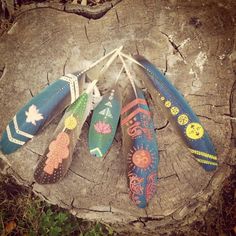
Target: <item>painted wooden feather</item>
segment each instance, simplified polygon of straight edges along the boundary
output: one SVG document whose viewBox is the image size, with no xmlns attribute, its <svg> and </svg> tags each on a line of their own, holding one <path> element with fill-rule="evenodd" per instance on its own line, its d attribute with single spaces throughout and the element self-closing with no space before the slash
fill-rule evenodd
<svg viewBox="0 0 236 236">
<path fill-rule="evenodd" d="M 100 158 L 104 157 L 110 148 L 112 144 L 116 131 L 119 120 L 121 107 L 121 103 L 119 94 L 116 87 L 111 90 L 108 94 L 104 95 L 102 100 L 97 106 L 93 112 L 92 120 L 90 124 L 88 143 L 89 143 L 89 150 L 92 155 Z"/>
<path fill-rule="evenodd" d="M 79 96 L 80 92 L 83 90 L 82 86 L 83 82 L 84 74 L 88 72 L 92 74 L 94 79 L 98 78 L 102 74 L 100 71 L 104 72 L 107 68 L 117 56 L 116 52 L 123 48 L 122 47 L 114 50 L 98 60 L 90 66 L 84 70 L 80 72 L 74 74 L 70 74 L 63 76 L 40 92 L 37 96 L 33 97 L 14 117 L 12 121 L 8 124 L 5 131 L 3 132 L 1 142 L 1 149 L 4 154 L 9 154 L 14 152 L 28 141 L 50 122 L 69 105 L 75 101 Z M 92 71 L 98 71 L 98 74 Z M 108 60 L 106 63 L 106 58 Z M 79 82 L 81 84 L 79 87 Z"/>
<path fill-rule="evenodd" d="M 131 86 L 128 86 L 123 96 L 121 116 L 122 139 L 124 156 L 127 157 L 128 165 L 128 181 L 130 196 L 131 200 L 140 208 L 145 208 L 150 200 L 154 195 L 156 191 L 157 179 L 157 171 L 159 159 L 158 156 L 158 149 L 156 140 L 156 136 L 148 105 L 141 89 L 136 88 L 137 97 Z"/>
<path fill-rule="evenodd" d="M 93 81 L 82 95 L 71 105 L 67 109 L 56 130 L 52 140 L 46 150 L 42 158 L 36 168 L 34 175 L 36 182 L 43 184 L 50 184 L 55 183 L 62 179 L 67 172 L 72 160 L 73 151 L 77 141 L 80 135 L 82 127 L 92 107 L 92 90 L 96 82 L 97 81 Z"/>
<path fill-rule="evenodd" d="M 215 149 L 211 140 L 208 134 L 193 111 L 184 98 L 180 93 L 166 78 L 156 67 L 143 57 L 138 55 L 134 57 L 137 62 L 141 65 L 143 71 L 146 75 L 143 74 L 142 78 L 145 84 L 150 92 L 153 99 L 159 103 L 161 103 L 164 108 L 168 112 L 170 119 L 186 144 L 190 152 L 194 155 L 196 159 L 199 163 L 206 171 L 210 171 L 215 170 L 218 164 Z"/>
<path fill-rule="evenodd" d="M 6 129 L 3 133 L 1 143 L 3 153 L 9 154 L 15 151 L 23 145 L 32 138 L 36 134 L 56 116 L 64 110 L 66 106 L 75 101 L 79 95 L 79 80 L 85 76 L 83 75 L 78 77 L 71 74 L 69 74 L 62 77 L 47 87 L 40 93 L 34 97 L 16 114 L 11 122 L 7 125 Z"/>
</svg>

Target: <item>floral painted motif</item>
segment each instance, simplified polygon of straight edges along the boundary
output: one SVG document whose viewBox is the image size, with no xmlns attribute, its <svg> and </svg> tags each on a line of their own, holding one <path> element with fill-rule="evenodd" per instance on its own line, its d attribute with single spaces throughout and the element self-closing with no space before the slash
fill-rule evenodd
<svg viewBox="0 0 236 236">
<path fill-rule="evenodd" d="M 156 183 L 157 173 L 153 172 L 147 177 L 146 197 L 147 201 L 148 201 L 152 198 L 156 191 Z"/>
<path fill-rule="evenodd" d="M 67 159 L 69 156 L 69 150 L 68 146 L 70 142 L 70 140 L 68 134 L 64 132 L 61 133 L 59 133 L 56 139 L 57 140 L 52 141 L 49 146 L 49 151 L 47 155 L 48 159 L 46 160 L 46 164 L 44 168 L 44 170 L 47 174 L 52 175 L 55 168 L 56 170 L 61 162 L 62 164 L 63 159 Z"/>
<path fill-rule="evenodd" d="M 110 134 L 112 131 L 111 125 L 107 123 L 106 123 L 103 121 L 98 121 L 95 125 L 94 123 L 94 127 L 97 133 L 104 134 Z"/>
<path fill-rule="evenodd" d="M 39 111 L 35 105 L 31 105 L 29 108 L 29 110 L 25 112 L 26 116 L 27 116 L 26 121 L 28 123 L 33 123 L 31 124 L 36 125 L 36 121 L 38 121 L 44 119 L 43 115 L 40 113 L 39 112 Z"/>
<path fill-rule="evenodd" d="M 132 201 L 136 204 L 140 204 L 142 202 L 139 199 L 139 195 L 140 197 L 143 193 L 144 189 L 142 185 L 141 184 L 143 183 L 144 179 L 140 177 L 139 178 L 136 174 L 132 173 L 127 177 L 129 177 L 130 197 Z"/>
</svg>

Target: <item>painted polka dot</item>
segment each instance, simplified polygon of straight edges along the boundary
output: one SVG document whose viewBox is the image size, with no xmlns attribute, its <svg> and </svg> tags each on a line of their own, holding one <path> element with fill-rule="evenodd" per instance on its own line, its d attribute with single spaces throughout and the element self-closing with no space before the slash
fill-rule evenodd
<svg viewBox="0 0 236 236">
<path fill-rule="evenodd" d="M 69 117 L 65 119 L 65 128 L 70 129 L 68 130 L 73 130 L 77 125 L 77 121 L 75 117 L 73 116 L 69 116 Z"/>
<path fill-rule="evenodd" d="M 186 125 L 188 123 L 189 119 L 187 115 L 185 114 L 181 114 L 178 118 L 178 123 L 181 125 Z"/>
<path fill-rule="evenodd" d="M 171 102 L 170 101 L 166 101 L 165 104 L 165 105 L 167 108 L 171 107 Z"/>
<path fill-rule="evenodd" d="M 173 107 L 169 110 L 171 110 L 171 114 L 173 115 L 177 115 L 179 112 L 179 108 L 177 107 Z"/>
</svg>

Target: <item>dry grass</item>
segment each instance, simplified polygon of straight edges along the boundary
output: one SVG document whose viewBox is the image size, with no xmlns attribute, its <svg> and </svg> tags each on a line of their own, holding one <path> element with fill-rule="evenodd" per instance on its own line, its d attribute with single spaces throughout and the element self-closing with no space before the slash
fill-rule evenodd
<svg viewBox="0 0 236 236">
<path fill-rule="evenodd" d="M 113 231 L 111 227 L 102 225 L 103 224 L 86 221 L 77 218 L 68 213 L 67 211 L 55 206 L 52 206 L 41 200 L 32 193 L 31 189 L 17 185 L 11 177 L 5 177 L 1 175 L 0 178 L 0 235 L 3 236 L 9 235 L 10 236 L 16 236 L 20 235 L 25 236 L 36 236 L 40 235 L 47 236 L 68 235 L 93 236 L 114 235 Z"/>
</svg>

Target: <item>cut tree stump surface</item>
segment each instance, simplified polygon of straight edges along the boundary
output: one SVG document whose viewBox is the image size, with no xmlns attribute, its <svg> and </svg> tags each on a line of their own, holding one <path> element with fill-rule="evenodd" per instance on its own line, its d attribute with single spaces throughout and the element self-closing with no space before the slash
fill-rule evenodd
<svg viewBox="0 0 236 236">
<path fill-rule="evenodd" d="M 20 150 L 9 156 L 0 155 L 10 166 L 1 164 L 2 172 L 13 175 L 20 183 L 32 187 L 33 191 L 51 203 L 69 209 L 80 218 L 105 222 L 114 224 L 114 228 L 119 231 L 128 230 L 150 235 L 155 232 L 165 232 L 168 227 L 186 225 L 194 221 L 210 207 L 210 199 L 217 197 L 222 181 L 230 174 L 230 163 L 234 163 L 235 150 L 230 138 L 236 140 L 235 113 L 235 82 L 236 60 L 235 43 L 236 1 L 200 1 L 154 0 L 143 1 L 123 0 L 99 20 L 89 20 L 83 17 L 50 9 L 38 9 L 30 10 L 19 16 L 9 30 L 0 39 L 0 133 L 2 133 L 8 123 L 19 109 L 41 90 L 64 73 L 68 73 L 82 69 L 106 53 L 124 44 L 124 52 L 134 54 L 138 53 L 145 56 L 163 71 L 184 96 L 198 116 L 211 137 L 216 147 L 220 165 L 216 172 L 206 173 L 190 154 L 163 115 L 157 106 L 158 114 L 153 115 L 157 130 L 160 159 L 158 175 L 159 179 L 157 192 L 146 210 L 139 209 L 129 200 L 126 171 L 126 158 L 121 151 L 121 138 L 119 132 L 107 157 L 103 160 L 91 158 L 88 149 L 87 133 L 88 125 L 84 126 L 81 141 L 77 144 L 72 164 L 67 175 L 60 183 L 52 185 L 38 185 L 32 177 L 38 160 L 46 148 L 59 119 L 57 119 Z"/>
</svg>

